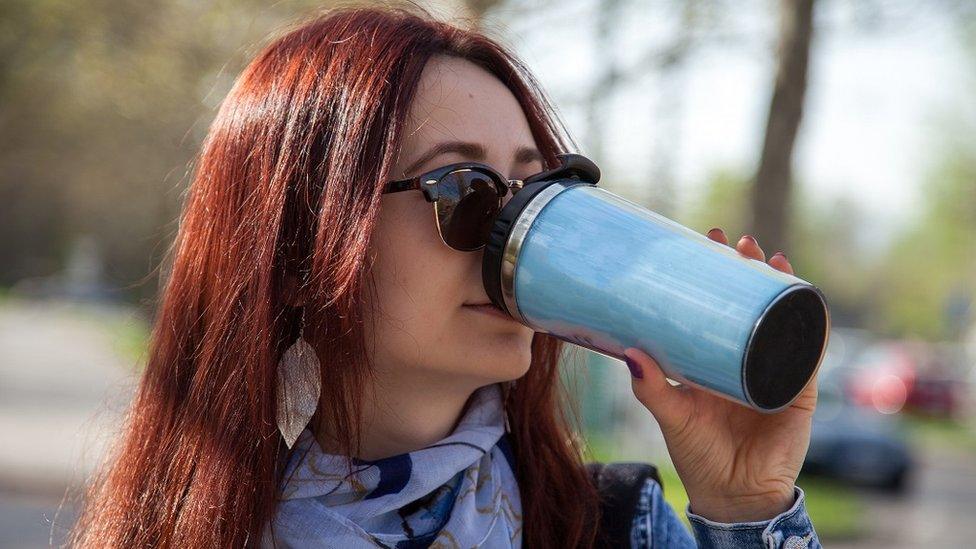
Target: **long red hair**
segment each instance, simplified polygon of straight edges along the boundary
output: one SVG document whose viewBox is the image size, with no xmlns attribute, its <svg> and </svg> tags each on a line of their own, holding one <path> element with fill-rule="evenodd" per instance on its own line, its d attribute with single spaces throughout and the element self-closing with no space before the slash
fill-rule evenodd
<svg viewBox="0 0 976 549">
<path fill-rule="evenodd" d="M 304 283 L 306 334 L 323 360 L 323 398 L 346 452 L 358 446 L 359 397 L 371 377 L 361 326 L 364 316 L 362 295 L 368 278 L 367 249 L 380 204 L 382 182 L 390 178 L 411 101 L 426 61 L 436 54 L 456 55 L 483 67 L 503 82 L 522 105 L 536 143 L 550 165 L 571 140 L 536 81 L 518 59 L 483 34 L 441 22 L 410 6 L 393 8 L 346 7 L 325 12 L 272 41 L 244 70 L 221 106 L 204 142 L 169 258 L 171 264 L 154 322 L 146 369 L 116 447 L 88 488 L 85 504 L 69 542 L 77 546 L 174 547 L 234 547 L 257 544 L 267 523 L 273 519 L 285 448 L 275 423 L 275 367 L 286 346 L 297 337 L 299 316 L 286 297 L 286 274 Z M 527 375 L 519 379 L 508 403 L 523 511 L 523 540 L 527 547 L 591 547 L 598 518 L 597 496 L 584 467 L 577 407 L 558 372 L 562 341 L 537 332 L 532 343 L 532 363 Z"/>
</svg>

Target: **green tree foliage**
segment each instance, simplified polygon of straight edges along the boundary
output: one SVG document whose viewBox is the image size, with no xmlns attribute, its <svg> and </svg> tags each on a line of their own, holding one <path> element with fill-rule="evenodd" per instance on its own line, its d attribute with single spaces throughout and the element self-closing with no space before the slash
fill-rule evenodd
<svg viewBox="0 0 976 549">
<path fill-rule="evenodd" d="M 976 229 L 976 155 L 971 148 L 951 150 L 935 170 L 924 187 L 924 201 L 917 221 L 900 236 L 879 268 L 878 276 L 883 276 L 887 283 L 878 287 L 878 314 L 886 330 L 899 334 L 915 334 L 931 339 L 952 338 L 954 330 L 948 323 L 945 312 L 946 300 L 952 291 L 960 288 L 972 298 L 976 298 L 976 245 L 972 242 Z"/>
<path fill-rule="evenodd" d="M 749 212 L 748 197 L 750 181 L 734 170 L 724 169 L 715 172 L 705 184 L 698 197 L 682 220 L 684 224 L 703 233 L 714 227 L 721 227 L 731 240 L 746 232 Z"/>
<path fill-rule="evenodd" d="M 795 189 L 791 203 L 785 206 L 794 228 L 793 245 L 791 249 L 784 250 L 799 277 L 820 287 L 827 295 L 833 320 L 840 324 L 858 324 L 862 322 L 870 285 L 867 274 L 871 266 L 860 254 L 859 226 L 862 222 L 862 214 L 857 204 L 846 198 L 825 202 L 813 199 L 806 187 L 800 186 Z M 699 198 L 682 218 L 682 223 L 703 233 L 716 226 L 723 229 L 733 245 L 747 230 L 750 208 L 749 203 L 750 181 L 748 177 L 733 170 L 720 170 L 715 173 L 705 185 Z M 771 249 L 761 235 L 756 235 L 768 258 L 778 250 Z"/>
<path fill-rule="evenodd" d="M 0 4 L 0 287 L 27 277 L 52 275 L 61 269 L 75 235 L 92 235 L 99 244 L 109 285 L 120 288 L 120 297 L 135 299 L 151 296 L 156 290 L 154 270 L 176 232 L 176 219 L 193 160 L 213 114 L 245 62 L 270 37 L 269 32 L 317 9 L 328 7 L 328 2 L 296 1 L 220 0 L 143 2 L 136 0 L 6 0 Z"/>
<path fill-rule="evenodd" d="M 976 224 L 976 148 L 959 145 L 943 157 L 926 182 L 916 219 L 904 228 L 885 250 L 869 250 L 861 237 L 865 221 L 860 205 L 845 197 L 825 202 L 812 199 L 808 187 L 797 187 L 798 194 L 789 207 L 796 228 L 793 249 L 785 250 L 798 276 L 820 287 L 828 297 L 834 322 L 840 325 L 858 325 L 892 336 L 914 336 L 932 340 L 950 339 L 958 335 L 958 327 L 950 325 L 946 312 L 947 301 L 954 293 L 976 299 L 976 247 L 973 243 Z M 749 183 L 747 178 L 732 171 L 719 171 L 706 184 L 700 198 L 681 219 L 682 223 L 702 233 L 715 226 L 723 228 L 733 244 L 745 232 Z M 777 250 L 766 249 L 767 257 Z M 756 235 L 762 245 L 762 235 Z"/>
</svg>

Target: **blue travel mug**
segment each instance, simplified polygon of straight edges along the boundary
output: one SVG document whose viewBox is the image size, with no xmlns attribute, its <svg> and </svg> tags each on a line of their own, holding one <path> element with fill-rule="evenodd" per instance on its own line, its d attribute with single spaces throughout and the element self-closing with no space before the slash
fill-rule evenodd
<svg viewBox="0 0 976 549">
<path fill-rule="evenodd" d="M 654 357 L 669 378 L 707 390 L 762 412 L 782 411 L 798 396 L 817 370 L 826 349 L 830 322 L 826 299 L 819 287 L 743 255 L 736 250 L 597 186 L 599 169 L 582 155 L 560 155 L 562 166 L 525 180 L 495 219 L 483 257 L 483 282 L 491 301 L 521 323 L 533 329 L 621 360 L 626 347 L 638 347 Z"/>
</svg>

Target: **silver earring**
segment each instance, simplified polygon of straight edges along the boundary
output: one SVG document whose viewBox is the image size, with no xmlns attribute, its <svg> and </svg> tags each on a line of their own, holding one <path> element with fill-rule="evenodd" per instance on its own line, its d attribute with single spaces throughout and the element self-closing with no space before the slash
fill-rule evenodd
<svg viewBox="0 0 976 549">
<path fill-rule="evenodd" d="M 276 390 L 277 406 L 277 424 L 287 446 L 290 449 L 317 409 L 321 391 L 321 382 L 320 363 L 314 350 L 304 338 L 305 311 L 303 306 L 301 316 L 299 337 L 284 353 L 277 367 L 277 386 Z"/>
</svg>

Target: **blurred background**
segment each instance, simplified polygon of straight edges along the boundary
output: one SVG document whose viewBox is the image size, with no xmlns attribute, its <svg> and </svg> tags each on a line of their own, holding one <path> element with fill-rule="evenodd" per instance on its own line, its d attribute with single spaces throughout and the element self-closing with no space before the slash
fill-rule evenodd
<svg viewBox="0 0 976 549">
<path fill-rule="evenodd" d="M 799 276 L 825 290 L 834 324 L 820 376 L 821 399 L 802 479 L 816 527 L 829 547 L 970 546 L 976 533 L 976 305 L 976 50 L 976 2 L 964 0 L 653 0 L 444 0 L 421 4 L 445 18 L 480 27 L 515 50 L 540 79 L 578 143 L 603 169 L 602 185 L 698 231 L 722 226 L 733 241 L 746 232 L 756 235 L 767 256 L 784 249 Z M 172 240 L 193 160 L 211 119 L 240 69 L 279 28 L 332 5 L 324 1 L 186 0 L 2 0 L 0 15 L 0 548 L 58 545 L 78 508 L 74 491 L 98 462 L 123 413 L 141 368 L 165 250 Z M 565 378 L 579 397 L 590 449 L 598 459 L 653 461 L 664 471 L 666 497 L 682 511 L 686 501 L 652 417 L 633 397 L 626 368 L 617 361 L 570 345 Z"/>
</svg>

